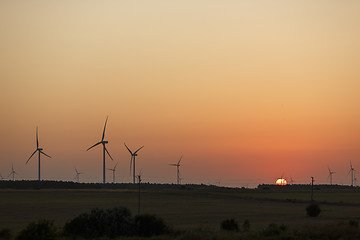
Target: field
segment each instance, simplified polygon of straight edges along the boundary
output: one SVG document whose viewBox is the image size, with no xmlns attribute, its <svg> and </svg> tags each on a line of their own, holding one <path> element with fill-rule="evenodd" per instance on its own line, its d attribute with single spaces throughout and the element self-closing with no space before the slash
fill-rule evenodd
<svg viewBox="0 0 360 240">
<path fill-rule="evenodd" d="M 315 200 L 319 202 L 322 211 L 319 217 L 313 219 L 306 216 L 305 209 L 309 203 L 310 191 L 284 191 L 216 188 L 194 189 L 190 188 L 180 189 L 149 189 L 143 188 L 141 195 L 141 213 L 152 213 L 161 216 L 172 226 L 177 229 L 184 229 L 207 228 L 218 229 L 221 221 L 228 218 L 234 218 L 241 223 L 246 219 L 250 221 L 252 228 L 259 229 L 271 223 L 285 224 L 289 226 L 298 226 L 306 224 L 339 222 L 360 219 L 360 190 L 315 191 L 314 196 Z M 0 226 L 9 228 L 16 233 L 30 222 L 40 219 L 54 219 L 57 226 L 62 226 L 65 222 L 84 212 L 96 207 L 103 208 L 109 208 L 117 206 L 124 206 L 130 209 L 133 214 L 137 214 L 138 198 L 138 193 L 136 189 L 104 190 L 85 189 L 79 190 L 51 190 L 47 189 L 35 190 L 9 190 L 1 189 L 0 194 Z"/>
</svg>

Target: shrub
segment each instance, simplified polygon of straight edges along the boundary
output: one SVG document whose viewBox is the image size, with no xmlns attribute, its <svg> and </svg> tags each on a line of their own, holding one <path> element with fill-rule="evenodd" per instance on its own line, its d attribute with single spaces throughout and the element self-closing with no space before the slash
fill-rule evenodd
<svg viewBox="0 0 360 240">
<path fill-rule="evenodd" d="M 221 229 L 228 231 L 238 231 L 239 229 L 237 221 L 233 219 L 227 219 L 221 222 Z"/>
<path fill-rule="evenodd" d="M 316 204 L 309 204 L 311 205 L 307 206 L 306 211 L 308 216 L 312 217 L 316 217 L 320 214 L 321 210 L 319 206 Z"/>
<path fill-rule="evenodd" d="M 137 235 L 146 237 L 150 237 L 154 235 L 160 235 L 168 232 L 169 229 L 162 218 L 160 218 L 155 215 L 145 214 L 141 214 L 143 215 L 137 215 L 135 218 L 135 222 L 137 231 Z"/>
<path fill-rule="evenodd" d="M 64 235 L 76 235 L 81 236 L 85 238 L 94 238 L 102 236 L 106 236 L 112 238 L 118 236 L 131 236 L 134 232 L 134 227 L 133 220 L 131 216 L 131 212 L 126 208 L 122 207 L 110 209 L 105 210 L 96 208 L 91 210 L 90 214 L 84 213 L 75 218 L 69 222 L 65 224 L 64 229 Z"/>
<path fill-rule="evenodd" d="M 357 228 L 359 227 L 359 222 L 355 220 L 349 220 L 349 226 Z"/>
<path fill-rule="evenodd" d="M 26 228 L 22 230 L 16 238 L 18 240 L 51 240 L 56 239 L 57 235 L 57 232 L 53 221 L 45 220 L 40 220 L 37 222 L 33 222 L 29 224 Z"/>
<path fill-rule="evenodd" d="M 0 239 L 11 239 L 12 235 L 11 237 L 11 233 L 10 229 L 6 228 L 4 228 L 0 230 Z"/>
<path fill-rule="evenodd" d="M 250 223 L 248 219 L 247 219 L 243 222 L 243 226 L 241 227 L 243 227 L 243 231 L 245 232 L 249 232 L 250 230 Z"/>
<path fill-rule="evenodd" d="M 287 230 L 287 226 L 282 224 L 281 225 L 273 224 L 275 223 L 270 223 L 262 232 L 263 235 L 268 237 L 269 236 L 275 236 L 279 235 L 283 232 Z"/>
</svg>

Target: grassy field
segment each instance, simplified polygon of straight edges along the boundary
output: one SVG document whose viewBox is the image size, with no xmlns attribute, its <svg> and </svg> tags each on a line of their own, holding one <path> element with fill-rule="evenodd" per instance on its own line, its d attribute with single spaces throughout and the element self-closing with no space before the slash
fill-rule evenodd
<svg viewBox="0 0 360 240">
<path fill-rule="evenodd" d="M 226 189 L 219 188 L 209 189 L 169 189 L 147 190 L 145 186 L 141 196 L 141 212 L 157 214 L 162 217 L 172 226 L 177 229 L 212 228 L 218 229 L 221 221 L 228 218 L 234 218 L 241 223 L 246 219 L 250 221 L 252 228 L 261 228 L 270 223 L 285 224 L 291 226 L 296 226 L 305 224 L 339 222 L 353 219 L 360 220 L 360 191 L 347 190 L 341 191 L 315 191 L 314 196 L 315 200 L 319 201 L 322 211 L 319 217 L 313 219 L 306 216 L 305 209 L 309 203 L 310 191 L 286 191 Z M 124 206 L 130 209 L 133 214 L 137 214 L 138 194 L 136 190 L 43 190 L 0 190 L 0 226 L 9 228 L 16 232 L 23 228 L 30 222 L 40 219 L 54 219 L 57 226 L 62 226 L 65 222 L 84 212 L 96 207 L 103 208 L 109 208 L 117 206 Z"/>
</svg>

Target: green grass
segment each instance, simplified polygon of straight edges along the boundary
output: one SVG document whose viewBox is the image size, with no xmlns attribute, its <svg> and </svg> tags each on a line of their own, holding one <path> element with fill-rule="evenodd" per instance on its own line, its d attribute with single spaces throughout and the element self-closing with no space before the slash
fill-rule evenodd
<svg viewBox="0 0 360 240">
<path fill-rule="evenodd" d="M 284 192 L 278 191 L 250 190 L 218 189 L 190 189 L 148 190 L 144 189 L 141 195 L 141 212 L 158 215 L 176 229 L 187 229 L 204 228 L 219 229 L 220 223 L 223 219 L 233 218 L 241 224 L 245 219 L 249 220 L 252 228 L 260 229 L 270 223 L 285 224 L 291 226 L 296 226 L 304 224 L 328 223 L 353 219 L 359 219 L 360 205 L 360 191 L 340 191 L 336 192 L 322 191 L 315 191 L 314 199 L 327 204 L 320 204 L 322 211 L 319 217 L 313 219 L 306 216 L 305 208 L 309 204 L 310 192 L 304 191 L 288 191 Z M 42 219 L 55 220 L 56 225 L 61 226 L 67 221 L 96 207 L 103 208 L 109 208 L 117 206 L 124 206 L 130 209 L 133 214 L 137 214 L 138 194 L 136 190 L 44 190 L 0 190 L 0 226 L 9 228 L 16 232 L 24 228 L 28 223 Z M 287 199 L 296 199 L 295 203 Z"/>
</svg>

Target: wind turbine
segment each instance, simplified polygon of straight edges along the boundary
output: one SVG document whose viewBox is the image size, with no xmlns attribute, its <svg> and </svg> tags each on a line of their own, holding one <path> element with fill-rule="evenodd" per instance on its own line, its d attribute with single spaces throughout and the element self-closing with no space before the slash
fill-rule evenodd
<svg viewBox="0 0 360 240">
<path fill-rule="evenodd" d="M 80 174 L 83 174 L 83 172 L 79 172 L 75 167 L 76 176 L 74 177 L 76 178 L 78 183 L 79 183 L 79 178 Z"/>
<path fill-rule="evenodd" d="M 293 185 L 295 181 L 294 181 L 292 177 L 290 175 L 290 185 Z"/>
<path fill-rule="evenodd" d="M 103 132 L 101 141 L 95 144 L 89 148 L 88 147 L 87 151 L 96 146 L 100 144 L 104 145 L 103 146 L 103 183 L 104 185 L 106 181 L 105 172 L 105 151 L 111 159 L 112 161 L 113 159 L 108 151 L 105 146 L 105 145 L 109 142 L 104 140 L 105 135 L 105 131 L 108 118 L 108 115 L 105 122 L 105 123 Z"/>
<path fill-rule="evenodd" d="M 335 172 L 336 174 L 336 172 L 331 171 L 329 167 L 328 166 L 329 174 L 328 178 L 330 178 L 330 185 L 332 185 L 332 176 Z"/>
<path fill-rule="evenodd" d="M 115 168 L 109 168 L 107 169 L 113 172 L 113 183 L 115 183 L 115 173 L 118 162 L 117 162 L 115 166 L 113 167 Z"/>
<path fill-rule="evenodd" d="M 175 166 L 177 167 L 177 183 L 179 186 L 180 182 L 180 176 L 179 171 L 180 163 L 182 159 L 183 156 L 181 156 L 178 162 L 176 163 L 178 164 L 170 164 L 168 165 Z"/>
<path fill-rule="evenodd" d="M 124 142 L 124 144 L 125 146 L 131 155 L 130 170 L 130 175 L 131 173 L 131 168 L 132 166 L 131 166 L 133 162 L 133 182 L 135 184 L 135 158 L 137 156 L 137 152 L 144 147 L 145 146 L 143 146 L 138 149 L 133 153 L 132 152 Z"/>
<path fill-rule="evenodd" d="M 354 173 L 354 184 L 355 188 L 357 185 L 356 181 L 357 183 L 357 179 Z"/>
<path fill-rule="evenodd" d="M 350 169 L 348 173 L 348 175 L 349 175 L 351 171 L 351 186 L 353 186 L 354 176 L 354 172 L 355 170 L 352 165 L 352 164 L 350 160 Z"/>
<path fill-rule="evenodd" d="M 141 180 L 142 182 L 141 178 L 142 168 L 137 176 L 136 176 L 138 180 L 138 215 L 140 215 L 140 201 L 141 185 Z"/>
<path fill-rule="evenodd" d="M 12 174 L 12 181 L 14 181 L 14 177 L 15 173 L 17 175 L 19 174 L 14 170 L 13 165 L 12 163 L 12 170 L 8 176 L 9 178 Z"/>
<path fill-rule="evenodd" d="M 0 173 L 0 180 L 4 180 L 5 179 Z"/>
<path fill-rule="evenodd" d="M 43 152 L 43 148 L 41 148 L 39 147 L 38 134 L 38 127 L 36 127 L 36 149 L 31 155 L 26 162 L 26 165 L 32 157 L 37 151 L 38 153 L 38 181 L 42 180 L 41 179 L 40 174 L 40 158 L 41 154 L 42 154 L 50 158 L 52 157 L 48 155 Z"/>
</svg>

